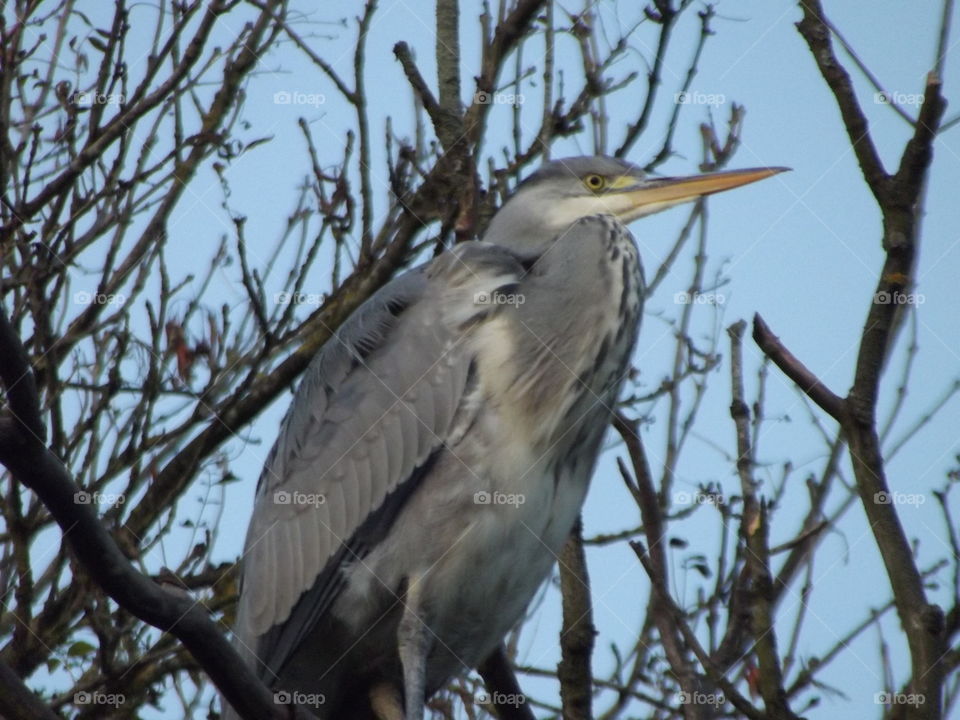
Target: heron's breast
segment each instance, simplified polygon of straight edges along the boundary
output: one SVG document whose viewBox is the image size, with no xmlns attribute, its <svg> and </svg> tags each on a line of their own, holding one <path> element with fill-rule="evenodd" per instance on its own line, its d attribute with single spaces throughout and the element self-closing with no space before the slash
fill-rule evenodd
<svg viewBox="0 0 960 720">
<path fill-rule="evenodd" d="M 580 260 L 578 267 L 552 269 L 522 285 L 524 304 L 503 309 L 479 328 L 475 338 L 481 382 L 487 395 L 487 406 L 495 411 L 505 437 L 541 450 L 557 443 L 567 434 L 577 407 L 581 415 L 599 404 L 599 411 L 609 410 L 624 379 L 637 335 L 642 304 L 643 278 L 637 250 L 629 233 L 620 224 L 604 219 L 604 240 L 598 238 L 593 252 Z"/>
</svg>

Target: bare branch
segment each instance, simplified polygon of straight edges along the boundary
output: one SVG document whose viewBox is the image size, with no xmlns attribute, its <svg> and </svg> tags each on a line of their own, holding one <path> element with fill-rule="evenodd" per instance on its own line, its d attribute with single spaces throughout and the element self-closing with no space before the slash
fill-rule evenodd
<svg viewBox="0 0 960 720">
<path fill-rule="evenodd" d="M 591 660 L 596 632 L 592 620 L 592 608 L 589 579 L 583 546 L 582 529 L 582 520 L 578 520 L 561 553 L 559 560 L 563 613 L 563 622 L 560 637 L 560 644 L 562 656 L 557 672 L 560 683 L 560 691 L 564 720 L 590 720 L 592 716 L 592 681 Z"/>
<path fill-rule="evenodd" d="M 20 677 L 4 662 L 0 661 L 0 714 L 7 720 L 61 720 L 58 715 L 52 712 L 30 689 L 26 687 Z"/>
<path fill-rule="evenodd" d="M 843 413 L 843 400 L 831 391 L 783 345 L 779 339 L 772 332 L 760 315 L 756 314 L 753 320 L 753 338 L 762 351 L 768 357 L 818 405 L 836 420 L 840 421 Z"/>
<path fill-rule="evenodd" d="M 251 718 L 283 718 L 284 714 L 274 702 L 272 693 L 260 683 L 252 669 L 242 661 L 217 627 L 208 617 L 202 604 L 187 597 L 167 592 L 133 567 L 100 522 L 92 505 L 76 501 L 80 491 L 58 459 L 33 435 L 26 436 L 21 425 L 5 418 L 0 426 L 0 459 L 18 481 L 30 488 L 40 497 L 61 528 L 65 538 L 88 574 L 123 608 L 144 621 L 178 637 L 205 669 L 213 681 L 234 706 Z M 0 343 L 15 351 L 8 355 L 14 359 L 0 367 L 4 384 L 8 389 L 31 371 L 23 360 L 25 356 L 21 343 L 6 318 L 6 312 L 0 312 Z M 39 412 L 38 397 L 20 399 L 33 405 L 32 415 Z"/>
<path fill-rule="evenodd" d="M 860 107 L 849 75 L 837 59 L 832 46 L 829 29 L 820 0 L 802 0 L 799 4 L 804 17 L 797 25 L 798 31 L 807 43 L 821 73 L 837 102 L 850 142 L 868 186 L 881 203 L 885 194 L 889 177 L 884 168 L 869 131 L 867 120 Z"/>
<path fill-rule="evenodd" d="M 411 50 L 406 42 L 401 41 L 396 44 L 393 49 L 394 54 L 401 65 L 417 97 L 430 117 L 435 129 L 438 135 L 443 124 L 443 120 L 441 107 L 421 75 L 412 56 Z"/>
<path fill-rule="evenodd" d="M 434 121 L 438 138 L 443 148 L 448 152 L 463 136 L 464 132 L 461 103 L 460 72 L 461 71 L 459 37 L 460 28 L 458 0 L 436 0 L 436 38 L 435 45 L 438 82 L 438 114 Z"/>
</svg>

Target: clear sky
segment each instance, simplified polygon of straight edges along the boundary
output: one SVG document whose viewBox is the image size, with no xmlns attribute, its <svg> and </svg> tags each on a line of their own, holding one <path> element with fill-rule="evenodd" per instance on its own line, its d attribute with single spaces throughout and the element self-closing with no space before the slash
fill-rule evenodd
<svg viewBox="0 0 960 720">
<path fill-rule="evenodd" d="M 696 340 L 719 328 L 724 363 L 714 375 L 678 474 L 676 492 L 695 492 L 698 484 L 712 480 L 733 495 L 737 490 L 734 463 L 717 448 L 732 449 L 735 434 L 729 416 L 728 344 L 722 327 L 759 311 L 788 347 L 838 393 L 850 386 L 858 339 L 882 261 L 879 214 L 858 170 L 835 106 L 794 24 L 801 15 L 795 3 L 744 0 L 717 3 L 714 30 L 692 85 L 693 96 L 711 100 L 685 107 L 674 143 L 678 154 L 660 169 L 667 174 L 696 173 L 700 155 L 699 124 L 711 113 L 721 128 L 734 101 L 748 108 L 741 146 L 731 167 L 783 165 L 794 171 L 710 201 L 707 277 L 723 274 L 722 303 L 697 310 Z M 232 206 L 246 214 L 251 266 L 264 261 L 283 230 L 303 177 L 311 171 L 296 118 L 307 119 L 323 163 L 337 163 L 353 120 L 331 83 L 288 42 L 266 58 L 246 91 L 243 138 L 272 138 L 228 167 Z M 960 254 L 960 127 L 937 139 L 915 291 L 924 298 L 916 316 L 919 350 L 904 410 L 890 438 L 894 441 L 935 403 L 960 374 L 960 315 L 955 311 Z M 825 541 L 814 570 L 814 589 L 799 653 L 805 657 L 821 654 L 891 594 L 861 509 L 855 505 Z M 826 3 L 832 19 L 876 76 L 913 114 L 933 57 L 939 2 Z M 391 48 L 400 39 L 414 47 L 424 75 L 433 86 L 433 3 L 384 0 L 371 28 L 366 72 L 374 146 L 374 190 L 384 197 L 384 121 L 390 115 L 397 135 L 412 133 L 410 90 Z M 770 371 L 758 474 L 767 493 L 788 458 L 794 469 L 772 532 L 773 545 L 791 538 L 806 507 L 805 476 L 821 471 L 827 452 L 806 406 L 776 370 Z M 936 420 L 888 463 L 892 489 L 924 496 L 924 503 L 899 508 L 910 537 L 918 537 L 922 567 L 950 554 L 931 492 L 957 462 L 960 403 L 951 400 Z M 626 545 L 588 551 L 599 637 L 594 662 L 601 677 L 612 665 L 611 642 L 627 647 L 639 628 L 649 587 L 642 569 Z M 837 659 L 823 679 L 844 694 L 824 697 L 808 718 L 878 718 L 874 695 L 884 687 L 876 632 L 868 632 Z M 257 475 L 290 396 L 284 395 L 245 435 L 261 443 L 231 442 L 232 468 L 243 480 L 228 486 L 224 524 L 216 550 L 217 559 L 233 558 L 240 551 Z M 192 184 L 170 226 L 172 261 L 188 265 L 213 254 L 221 235 L 233 233 L 216 176 L 209 170 Z M 647 307 L 635 363 L 640 371 L 638 390 L 648 393 L 669 373 L 673 351 L 670 321 L 680 314 L 674 295 L 688 285 L 690 248 Z M 613 448 L 600 465 L 584 512 L 586 536 L 636 526 L 639 516 L 616 473 Z M 694 14 L 679 23 L 663 72 L 663 99 L 649 128 L 629 155 L 641 165 L 655 153 L 699 30 Z M 316 22 L 349 18 L 346 28 L 335 24 L 298 25 L 318 52 L 349 78 L 358 4 L 332 1 L 318 11 L 306 3 L 292 3 Z M 694 599 L 700 577 L 681 568 L 684 556 L 699 551 L 713 558 L 718 538 L 714 512 L 705 507 L 672 532 L 689 540 L 690 548 L 671 557 L 676 596 L 681 602 Z M 911 130 L 852 69 L 879 153 L 892 169 Z M 559 603 L 552 590 L 522 637 L 520 662 L 551 668 L 558 660 Z M 665 255 L 686 215 L 681 209 L 633 225 L 649 273 Z M 463 100 L 472 95 L 477 64 L 479 2 L 462 3 Z M 644 84 L 636 83 L 608 98 L 612 148 L 643 102 Z M 645 73 L 656 30 L 648 23 L 631 35 L 631 49 L 612 74 Z M 598 4 L 609 35 L 641 18 L 640 3 Z M 663 458 L 664 405 L 655 406 L 644 438 L 655 475 Z M 242 310 L 245 299 L 236 267 L 227 267 L 213 289 L 213 298 Z M 525 131 L 537 128 L 542 90 L 538 73 L 523 85 Z M 509 107 L 496 107 L 486 151 L 496 156 L 508 144 Z M 900 682 L 906 667 L 906 652 L 893 615 L 883 625 Z M 558 698 L 555 682 L 520 679 L 530 695 L 554 704 Z M 960 48 L 952 47 L 945 76 L 946 98 L 957 98 Z M 748 397 L 755 395 L 759 354 L 746 343 Z M 556 144 L 554 157 L 593 152 L 575 139 Z M 568 84 L 577 87 L 577 58 L 573 52 L 560 52 L 558 62 L 569 67 Z M 884 407 L 892 405 L 899 373 L 895 363 L 884 385 Z M 327 291 L 328 267 L 317 267 L 307 292 Z M 797 586 L 781 608 L 781 620 L 792 620 L 800 603 Z M 934 597 L 949 603 L 949 579 L 946 574 Z M 283 105 L 276 93 L 298 94 L 304 100 Z M 531 48 L 524 63 L 540 63 Z M 814 412 L 831 433 L 833 422 Z M 953 27 L 953 45 L 960 41 L 960 28 Z"/>
</svg>

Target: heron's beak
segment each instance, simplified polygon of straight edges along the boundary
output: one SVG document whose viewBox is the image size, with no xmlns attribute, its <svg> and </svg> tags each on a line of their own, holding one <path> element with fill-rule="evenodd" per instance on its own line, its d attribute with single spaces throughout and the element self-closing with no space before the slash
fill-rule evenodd
<svg viewBox="0 0 960 720">
<path fill-rule="evenodd" d="M 625 222 L 704 196 L 732 189 L 770 177 L 790 169 L 783 167 L 770 167 L 718 172 L 694 176 L 645 179 L 640 182 L 626 175 L 611 186 L 611 191 L 621 196 L 626 206 L 618 215 Z"/>
</svg>

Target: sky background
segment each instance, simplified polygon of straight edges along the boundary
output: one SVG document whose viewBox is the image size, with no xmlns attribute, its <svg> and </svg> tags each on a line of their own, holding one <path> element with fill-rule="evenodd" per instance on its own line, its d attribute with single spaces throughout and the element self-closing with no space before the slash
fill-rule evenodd
<svg viewBox="0 0 960 720">
<path fill-rule="evenodd" d="M 793 171 L 709 201 L 708 277 L 722 276 L 722 302 L 697 308 L 694 339 L 703 342 L 718 329 L 724 361 L 713 376 L 675 481 L 676 500 L 710 480 L 734 495 L 739 487 L 730 453 L 736 435 L 729 414 L 730 389 L 726 325 L 759 312 L 792 351 L 840 395 L 849 388 L 862 326 L 882 261 L 880 216 L 862 179 L 833 101 L 794 25 L 801 15 L 795 3 L 742 0 L 720 3 L 690 96 L 709 101 L 685 105 L 673 143 L 677 154 L 659 169 L 664 174 L 694 174 L 701 159 L 699 124 L 711 116 L 723 129 L 733 101 L 748 108 L 740 147 L 730 167 L 789 166 Z M 307 120 L 323 164 L 337 164 L 354 119 L 328 80 L 288 41 L 265 57 L 247 89 L 239 137 L 271 139 L 228 165 L 229 206 L 245 215 L 250 265 L 262 267 L 283 231 L 309 164 L 297 119 Z M 960 321 L 955 294 L 960 267 L 960 126 L 937 138 L 916 278 L 919 310 L 914 316 L 919 347 L 904 409 L 890 436 L 891 446 L 960 378 Z M 826 538 L 817 559 L 800 657 L 821 655 L 891 593 L 861 508 L 855 504 Z M 826 3 L 831 18 L 870 69 L 912 115 L 933 60 L 940 3 L 883 1 L 871 3 Z M 377 212 L 385 210 L 385 121 L 390 116 L 396 134 L 410 137 L 414 125 L 409 86 L 391 49 L 401 39 L 413 47 L 422 73 L 435 88 L 433 3 L 383 1 L 371 25 L 366 66 Z M 787 380 L 770 370 L 757 476 L 769 493 L 788 458 L 794 467 L 773 526 L 772 546 L 792 538 L 807 507 L 804 478 L 823 469 L 827 451 L 808 409 Z M 901 520 L 918 543 L 921 568 L 950 554 L 932 492 L 957 463 L 960 403 L 952 399 L 929 426 L 887 462 L 891 489 L 914 497 L 900 506 Z M 644 616 L 649 583 L 631 550 L 623 544 L 587 550 L 598 636 L 593 663 L 601 678 L 613 666 L 612 641 L 628 646 Z M 230 560 L 240 553 L 257 477 L 291 396 L 284 394 L 229 446 L 232 470 L 242 481 L 228 485 L 214 560 Z M 218 177 L 207 167 L 188 188 L 170 223 L 169 262 L 187 274 L 214 254 L 222 236 L 234 234 Z M 873 697 L 885 687 L 875 630 L 855 641 L 822 677 L 844 695 L 824 694 L 809 718 L 876 718 L 881 712 Z M 636 357 L 638 393 L 653 390 L 670 371 L 674 349 L 672 323 L 680 315 L 676 297 L 689 283 L 692 243 L 647 306 Z M 352 71 L 357 3 L 332 1 L 316 11 L 311 3 L 293 3 L 295 27 L 347 79 Z M 688 13 L 679 23 L 664 66 L 662 96 L 649 126 L 628 157 L 642 166 L 656 153 L 700 31 L 696 15 Z M 583 513 L 586 537 L 637 526 L 639 514 L 615 470 L 616 445 L 601 460 Z M 697 551 L 714 557 L 720 531 L 716 512 L 705 506 L 671 530 L 690 544 L 670 557 L 676 599 L 690 603 L 703 579 L 680 564 Z M 911 129 L 849 65 L 878 150 L 888 169 L 894 169 Z M 560 605 L 551 588 L 522 635 L 518 663 L 552 668 L 559 658 Z M 649 277 L 669 250 L 687 213 L 675 209 L 632 225 Z M 471 99 L 479 53 L 479 2 L 462 2 L 463 101 Z M 645 83 L 637 82 L 607 98 L 612 151 L 644 101 Z M 614 77 L 646 72 L 657 28 L 646 22 L 631 35 L 630 49 L 611 71 Z M 642 4 L 600 2 L 595 8 L 609 38 L 642 19 Z M 221 269 L 208 299 L 213 307 L 224 301 L 242 315 L 246 299 L 236 266 Z M 543 91 L 538 73 L 512 92 L 523 94 L 522 121 L 528 139 L 538 129 Z M 662 464 L 666 405 L 656 404 L 643 435 L 654 476 Z M 510 143 L 511 106 L 495 106 L 485 152 L 499 158 Z M 960 29 L 955 18 L 945 76 L 945 96 L 956 99 L 960 74 Z M 566 68 L 567 98 L 579 89 L 576 54 L 571 39 L 558 37 L 558 63 Z M 908 657 L 893 614 L 882 623 L 901 682 Z M 755 397 L 760 354 L 748 339 L 744 347 L 748 398 Z M 529 696 L 556 704 L 556 682 L 520 678 Z M 588 134 L 556 143 L 553 157 L 593 153 Z M 901 371 L 895 362 L 884 383 L 882 407 L 891 408 Z M 790 621 L 800 607 L 799 584 L 780 607 L 779 621 Z M 304 291 L 328 291 L 329 267 L 319 264 Z M 200 484 L 181 501 L 181 512 L 192 514 L 209 492 Z M 174 535 L 161 551 L 178 558 L 190 537 L 186 531 Z M 149 37 L 151 8 L 134 6 L 131 20 Z M 216 30 L 226 39 L 240 30 L 233 16 Z M 524 64 L 541 66 L 535 43 L 525 49 Z M 943 605 L 950 602 L 949 584 L 930 591 Z M 832 433 L 834 424 L 816 411 L 813 415 Z M 601 712 L 611 699 L 602 695 L 594 706 Z M 158 549 L 156 565 L 171 565 Z M 284 291 L 279 276 L 268 290 Z M 834 493 L 828 511 L 845 499 Z M 562 6 L 556 7 L 557 22 L 564 25 Z M 284 92 L 299 101 L 283 104 Z"/>
</svg>

